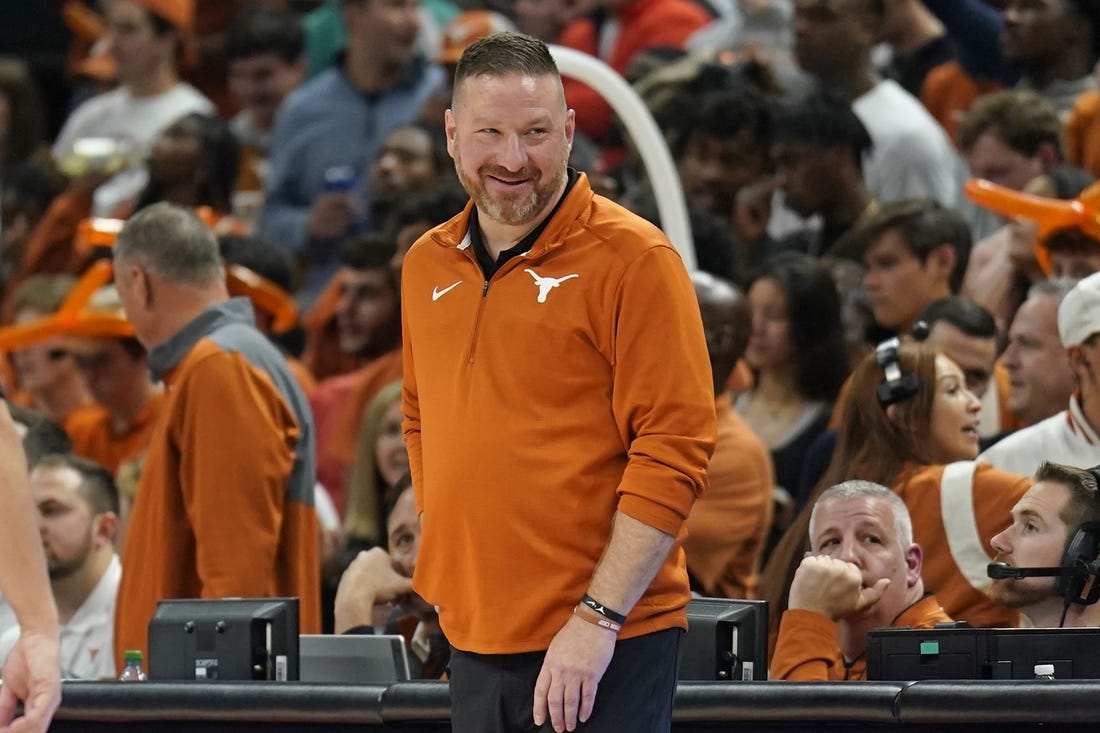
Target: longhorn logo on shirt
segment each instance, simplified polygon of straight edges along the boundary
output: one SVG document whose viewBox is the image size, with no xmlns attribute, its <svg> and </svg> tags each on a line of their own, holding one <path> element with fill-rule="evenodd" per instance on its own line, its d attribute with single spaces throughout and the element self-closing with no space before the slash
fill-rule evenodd
<svg viewBox="0 0 1100 733">
<path fill-rule="evenodd" d="M 548 295 L 551 289 L 559 287 L 562 282 L 574 278 L 578 278 L 579 274 L 570 274 L 560 278 L 544 277 L 539 275 L 530 268 L 523 270 L 532 276 L 539 291 L 537 299 L 537 303 L 546 303 Z"/>
</svg>

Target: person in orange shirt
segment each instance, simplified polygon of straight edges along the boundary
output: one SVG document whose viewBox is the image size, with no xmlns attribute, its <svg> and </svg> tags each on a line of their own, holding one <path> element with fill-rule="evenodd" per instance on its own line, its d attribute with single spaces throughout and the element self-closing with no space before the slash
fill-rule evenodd
<svg viewBox="0 0 1100 733">
<path fill-rule="evenodd" d="M 166 399 L 147 452 L 123 550 L 123 570 L 116 611 L 115 656 L 120 663 L 123 650 L 146 648 L 146 628 L 160 598 L 189 598 L 299 596 L 301 632 L 316 633 L 320 630 L 320 538 L 314 499 L 315 476 L 312 420 L 306 400 L 281 355 L 256 328 L 251 302 L 244 298 L 230 298 L 217 242 L 205 223 L 188 210 L 160 202 L 144 209 L 126 222 L 114 246 L 114 281 L 124 308 L 139 340 L 149 351 L 150 368 L 166 385 Z"/>
<path fill-rule="evenodd" d="M 151 381 L 146 350 L 134 336 L 99 335 L 87 319 L 88 314 L 113 314 L 121 325 L 125 322 L 117 292 L 112 285 L 95 292 L 83 313 L 87 320 L 74 324 L 75 335 L 65 337 L 65 342 L 97 403 L 94 407 L 73 416 L 65 425 L 73 445 L 73 453 L 96 462 L 114 477 L 128 464 L 137 467 L 148 446 L 165 400 L 161 389 Z M 133 495 L 126 493 L 120 496 L 119 526 L 116 535 L 119 545 L 123 542 Z"/>
<path fill-rule="evenodd" d="M 439 607 L 440 625 L 453 647 L 450 668 L 453 730 L 457 733 L 540 729 L 655 733 L 670 729 L 678 650 L 690 593 L 679 537 L 693 502 L 707 490 L 706 470 L 715 440 L 714 386 L 695 294 L 681 257 L 660 229 L 594 191 L 587 176 L 567 166 L 576 125 L 547 45 L 527 35 L 498 32 L 468 46 L 456 69 L 455 94 L 447 118 L 448 149 L 471 201 L 462 213 L 428 232 L 409 250 L 402 264 L 403 394 L 404 430 L 423 542 L 412 585 L 425 600 Z"/>
<path fill-rule="evenodd" d="M 137 459 L 148 445 L 150 434 L 163 400 L 161 391 L 150 379 L 145 349 L 134 336 L 110 337 L 96 335 L 77 325 L 75 329 L 79 335 L 68 336 L 65 341 L 98 404 L 96 409 L 84 413 L 69 421 L 66 427 L 73 442 L 73 452 L 98 463 L 112 474 L 116 473 L 122 463 Z M 121 322 L 124 318 L 116 289 L 108 285 L 96 293 L 88 305 L 89 310 L 116 314 Z"/>
<path fill-rule="evenodd" d="M 751 317 L 748 300 L 730 284 L 701 270 L 691 274 L 701 311 L 714 378 L 718 426 L 715 448 L 708 469 L 709 490 L 694 505 L 686 523 L 687 533 L 684 548 L 693 588 L 704 595 L 731 598 L 755 598 L 761 561 L 772 519 L 774 476 L 771 456 L 766 446 L 732 408 L 731 394 L 727 386 L 734 367 L 745 351 L 751 328 Z"/>
<path fill-rule="evenodd" d="M 906 505 L 898 495 L 884 486 L 868 481 L 851 480 L 830 488 L 820 496 L 811 513 L 809 529 L 811 552 L 802 560 L 792 582 L 788 609 L 783 613 L 770 671 L 770 679 L 801 681 L 865 680 L 867 633 L 873 628 L 892 625 L 926 629 L 951 620 L 933 594 L 925 593 L 921 575 L 923 551 L 913 540 L 913 528 Z"/>
<path fill-rule="evenodd" d="M 844 403 L 845 420 L 839 429 L 837 446 L 831 463 L 811 500 L 828 487 L 856 477 L 889 486 L 904 500 L 912 518 L 914 538 L 927 551 L 922 576 L 952 618 L 968 621 L 974 626 L 1016 626 L 1019 614 L 988 598 L 989 579 L 984 572 L 994 553 L 989 541 L 1008 524 L 1011 507 L 1031 485 L 1031 478 L 998 470 L 985 463 L 978 463 L 980 402 L 967 388 L 962 369 L 928 344 L 889 341 L 884 342 L 855 369 Z M 787 606 L 787 592 L 807 546 L 810 512 L 805 508 L 790 526 L 769 559 L 764 576 L 766 596 L 777 617 Z"/>
<path fill-rule="evenodd" d="M 55 336 L 11 348 L 11 356 L 19 391 L 12 394 L 16 403 L 39 410 L 47 417 L 67 428 L 67 421 L 80 411 L 89 409 L 94 402 L 84 378 L 64 343 Z M 14 328 L 28 327 L 49 317 L 58 310 L 76 281 L 71 275 L 41 275 L 27 279 L 12 292 L 10 303 L 14 312 Z"/>
</svg>

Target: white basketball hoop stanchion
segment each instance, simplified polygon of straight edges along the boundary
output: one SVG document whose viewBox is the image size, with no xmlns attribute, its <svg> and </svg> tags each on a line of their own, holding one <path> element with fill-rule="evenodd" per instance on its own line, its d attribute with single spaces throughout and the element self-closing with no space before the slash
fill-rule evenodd
<svg viewBox="0 0 1100 733">
<path fill-rule="evenodd" d="M 634 90 L 619 74 L 597 58 L 576 50 L 552 44 L 549 48 L 562 75 L 582 81 L 600 93 L 623 122 L 641 158 L 654 191 L 662 228 L 680 254 L 689 273 L 697 269 L 693 239 L 683 191 L 676 167 L 662 135 L 648 109 Z"/>
</svg>

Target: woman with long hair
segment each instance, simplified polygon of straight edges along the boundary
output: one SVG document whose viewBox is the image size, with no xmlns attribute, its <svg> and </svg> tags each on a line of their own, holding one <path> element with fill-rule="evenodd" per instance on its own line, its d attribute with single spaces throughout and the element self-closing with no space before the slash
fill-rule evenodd
<svg viewBox="0 0 1100 733">
<path fill-rule="evenodd" d="M 401 394 L 401 381 L 395 381 L 383 387 L 368 405 L 364 413 L 359 433 L 358 447 L 347 489 L 344 529 L 346 548 L 352 555 L 359 550 L 386 543 L 384 499 L 387 493 L 410 468 L 402 431 Z"/>
<path fill-rule="evenodd" d="M 976 464 L 980 402 L 966 389 L 963 373 L 956 364 L 926 344 L 886 342 L 857 366 L 843 404 L 845 419 L 839 429 L 837 446 L 831 463 L 806 505 L 775 549 L 765 570 L 763 585 L 775 629 L 786 606 L 789 585 L 808 545 L 809 508 L 825 489 L 849 479 L 862 479 L 889 486 L 902 497 L 911 514 L 915 540 L 925 551 L 922 579 L 952 618 L 980 626 L 1016 626 L 1019 614 L 993 603 L 985 593 L 989 585 L 985 567 L 995 556 L 990 540 L 1011 522 L 1011 509 L 1029 487 L 1032 479 L 1000 471 L 986 464 Z"/>
<path fill-rule="evenodd" d="M 805 255 L 791 253 L 780 255 L 768 262 L 749 282 L 747 296 L 752 310 L 753 326 L 745 357 L 756 377 L 754 388 L 739 395 L 734 408 L 770 449 L 775 469 L 776 484 L 792 493 L 796 490 L 806 449 L 827 426 L 837 394 L 848 372 L 848 362 L 840 316 L 840 300 L 830 273 L 817 261 Z M 803 497 L 795 497 L 795 508 L 801 507 Z"/>
</svg>

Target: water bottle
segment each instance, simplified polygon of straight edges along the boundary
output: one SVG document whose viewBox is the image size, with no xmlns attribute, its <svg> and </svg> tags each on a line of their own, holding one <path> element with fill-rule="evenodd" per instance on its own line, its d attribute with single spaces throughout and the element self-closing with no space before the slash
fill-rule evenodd
<svg viewBox="0 0 1100 733">
<path fill-rule="evenodd" d="M 141 650 L 128 650 L 124 652 L 124 668 L 119 678 L 120 681 L 129 682 L 146 681 L 146 676 L 143 670 L 143 654 Z"/>
<path fill-rule="evenodd" d="M 341 165 L 327 168 L 324 173 L 325 184 L 324 188 L 326 192 L 344 194 L 350 197 L 354 195 L 358 180 L 355 168 L 348 165 Z M 365 231 L 366 223 L 360 214 L 351 224 L 347 234 L 357 234 Z"/>
<path fill-rule="evenodd" d="M 325 190 L 329 192 L 349 192 L 354 188 L 357 182 L 356 170 L 351 166 L 345 165 L 328 167 L 324 172 L 325 186 Z"/>
<path fill-rule="evenodd" d="M 1033 668 L 1034 678 L 1036 680 L 1051 680 L 1055 679 L 1054 675 L 1055 669 L 1053 664 L 1035 664 Z"/>
</svg>

